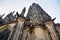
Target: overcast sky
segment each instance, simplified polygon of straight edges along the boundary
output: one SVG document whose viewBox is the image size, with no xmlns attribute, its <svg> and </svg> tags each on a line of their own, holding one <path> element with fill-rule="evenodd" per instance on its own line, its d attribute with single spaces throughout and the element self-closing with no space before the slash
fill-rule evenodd
<svg viewBox="0 0 60 40">
<path fill-rule="evenodd" d="M 56 18 L 55 22 L 58 23 L 60 23 L 60 0 L 0 0 L 0 15 L 4 14 L 5 12 L 6 16 L 9 12 L 14 11 L 14 10 L 19 12 L 20 14 L 22 10 L 25 6 L 27 10 L 26 11 L 25 15 L 26 15 L 29 7 L 33 2 L 38 3 L 46 12 L 47 13 L 53 18 L 56 17 Z"/>
</svg>

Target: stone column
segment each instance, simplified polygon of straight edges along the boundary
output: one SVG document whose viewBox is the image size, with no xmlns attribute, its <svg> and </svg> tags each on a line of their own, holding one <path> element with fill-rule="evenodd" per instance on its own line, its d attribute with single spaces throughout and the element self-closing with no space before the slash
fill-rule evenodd
<svg viewBox="0 0 60 40">
<path fill-rule="evenodd" d="M 31 37 L 30 32 L 30 27 L 28 26 L 26 26 L 23 31 L 22 36 L 22 40 L 30 40 L 30 35 Z"/>
<path fill-rule="evenodd" d="M 17 20 L 18 20 L 18 24 L 15 32 L 13 38 L 13 40 L 18 40 L 20 34 L 21 37 L 22 33 L 22 28 L 25 21 L 24 19 L 19 17 Z"/>
<path fill-rule="evenodd" d="M 45 35 L 45 34 L 43 26 L 35 26 L 34 30 L 35 32 L 35 36 L 36 36 L 35 40 L 46 40 Z"/>
<path fill-rule="evenodd" d="M 11 31 L 9 35 L 8 40 L 12 39 L 13 32 L 15 27 L 16 23 L 12 23 L 7 25 L 10 30 Z"/>
<path fill-rule="evenodd" d="M 47 29 L 44 30 L 45 34 L 46 40 L 50 40 L 49 34 Z"/>
<path fill-rule="evenodd" d="M 17 22 L 17 25 L 16 28 L 14 29 L 13 33 L 12 33 L 13 35 L 11 36 L 12 38 L 10 38 L 11 40 L 18 40 L 19 39 L 19 35 L 21 37 L 22 34 L 22 28 L 23 28 L 23 25 L 25 21 L 23 18 L 20 17 L 18 17 L 17 20 L 18 22 Z M 21 39 L 21 38 L 20 39 Z"/>
<path fill-rule="evenodd" d="M 36 40 L 35 32 L 34 28 L 30 31 L 32 31 L 31 36 L 31 40 Z"/>
<path fill-rule="evenodd" d="M 45 24 L 51 35 L 52 40 L 58 40 L 54 27 L 53 22 L 51 21 L 47 22 L 45 22 Z"/>
</svg>

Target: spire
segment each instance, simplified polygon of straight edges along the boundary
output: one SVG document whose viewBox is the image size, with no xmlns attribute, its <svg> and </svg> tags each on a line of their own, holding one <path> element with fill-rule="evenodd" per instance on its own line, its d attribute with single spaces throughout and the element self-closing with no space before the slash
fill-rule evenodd
<svg viewBox="0 0 60 40">
<path fill-rule="evenodd" d="M 39 24 L 42 24 L 47 21 L 51 20 L 51 17 L 43 10 L 39 4 L 33 3 L 30 7 L 28 11 L 27 16 L 28 17 L 30 18 L 32 24 L 37 24 L 35 23 Z"/>
<path fill-rule="evenodd" d="M 24 7 L 20 15 L 24 16 L 26 9 L 26 7 Z"/>
<path fill-rule="evenodd" d="M 0 17 L 2 17 L 6 14 L 4 14 Z"/>
<path fill-rule="evenodd" d="M 51 20 L 53 21 L 57 18 L 56 17 Z"/>
<path fill-rule="evenodd" d="M 16 13 L 17 17 L 19 17 L 19 13 L 17 11 Z"/>
</svg>

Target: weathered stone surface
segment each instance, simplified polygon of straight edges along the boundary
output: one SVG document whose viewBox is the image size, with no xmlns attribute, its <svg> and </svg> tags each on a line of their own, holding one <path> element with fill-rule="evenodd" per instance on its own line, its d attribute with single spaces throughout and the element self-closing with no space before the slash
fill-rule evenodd
<svg viewBox="0 0 60 40">
<path fill-rule="evenodd" d="M 51 18 L 41 7 L 37 4 L 33 3 L 30 7 L 28 11 L 27 17 L 29 17 L 32 24 L 38 23 L 36 24 L 42 24 L 46 21 L 52 20 L 51 19 Z"/>
<path fill-rule="evenodd" d="M 2 20 L 2 17 L 0 17 L 0 21 L 1 21 L 0 23 L 2 24 L 0 28 L 0 40 L 58 40 L 59 37 L 59 40 L 60 40 L 60 24 L 54 24 L 54 21 L 57 18 L 51 19 L 51 17 L 37 4 L 34 3 L 30 7 L 28 11 L 27 17 L 24 17 L 25 11 L 26 11 L 26 8 L 24 7 L 20 15 L 18 12 L 16 12 L 16 15 L 13 15 L 15 11 L 12 12 L 10 12 L 10 14 L 9 14 L 4 18 L 4 21 Z M 7 27 L 8 29 L 5 28 L 5 26 L 4 25 L 7 25 Z M 3 29 L 6 29 L 6 30 L 3 30 Z M 56 32 L 57 32 L 57 35 L 56 35 Z M 14 19 L 16 19 L 15 21 Z M 4 22 L 4 24 L 2 24 Z M 55 27 L 57 28 L 55 29 Z M 13 21 L 13 22 L 10 22 Z M 2 29 L 2 32 L 1 29 Z M 48 21 L 46 22 L 46 21 Z M 8 30 L 8 29 L 10 29 Z M 56 30 L 58 30 L 56 31 Z M 58 35 L 58 37 L 57 36 Z M 3 22 L 2 22 L 3 21 Z M 9 23 L 10 23 L 10 24 Z M 3 26 L 2 26 L 3 25 Z M 3 29 L 2 28 L 3 28 Z"/>
</svg>

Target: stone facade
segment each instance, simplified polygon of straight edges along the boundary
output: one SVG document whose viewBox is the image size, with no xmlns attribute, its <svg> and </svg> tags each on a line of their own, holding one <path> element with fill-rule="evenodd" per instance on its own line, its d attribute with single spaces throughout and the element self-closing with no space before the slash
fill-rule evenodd
<svg viewBox="0 0 60 40">
<path fill-rule="evenodd" d="M 54 23 L 55 18 L 53 19 L 38 4 L 34 3 L 30 7 L 28 11 L 28 13 L 26 17 L 24 17 L 25 11 L 26 11 L 26 7 L 23 8 L 23 10 L 22 10 L 21 14 L 19 14 L 18 12 L 16 12 L 16 15 L 13 15 L 13 14 L 16 11 L 10 12 L 10 14 L 7 15 L 5 18 L 0 20 L 2 22 L 2 24 L 0 23 L 0 40 L 60 40 L 60 24 L 56 24 Z M 8 15 L 10 15 L 8 16 Z M 1 17 L 2 18 L 2 17 Z M 4 20 L 4 21 L 3 20 Z M 2 21 L 3 21 L 3 22 Z"/>
</svg>

